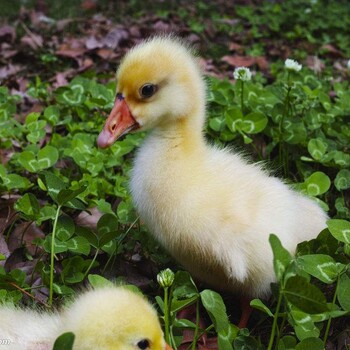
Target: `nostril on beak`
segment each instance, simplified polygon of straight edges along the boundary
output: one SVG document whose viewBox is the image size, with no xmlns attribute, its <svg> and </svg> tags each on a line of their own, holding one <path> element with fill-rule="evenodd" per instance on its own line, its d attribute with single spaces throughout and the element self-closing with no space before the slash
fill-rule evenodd
<svg viewBox="0 0 350 350">
<path fill-rule="evenodd" d="M 110 124 L 110 131 L 113 132 L 115 131 L 117 123 L 114 121 Z"/>
</svg>

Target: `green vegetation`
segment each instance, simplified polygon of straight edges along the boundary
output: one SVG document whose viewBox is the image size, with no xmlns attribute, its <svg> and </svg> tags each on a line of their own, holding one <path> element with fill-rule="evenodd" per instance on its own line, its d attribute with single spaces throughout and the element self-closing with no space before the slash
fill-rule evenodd
<svg viewBox="0 0 350 350">
<path fill-rule="evenodd" d="M 313 241 L 300 243 L 295 257 L 291 257 L 274 234 L 270 238 L 277 281 L 272 287 L 273 295 L 270 301 L 252 300 L 252 306 L 259 310 L 259 324 L 253 329 L 238 330 L 230 320 L 222 296 L 211 290 L 199 290 L 187 272 L 181 270 L 151 237 L 135 212 L 128 189 L 128 177 L 134 150 L 142 141 L 144 134 L 132 134 L 105 150 L 96 148 L 96 138 L 113 104 L 115 84 L 111 76 L 101 75 L 92 70 L 76 76 L 65 86 L 51 90 L 48 78 L 53 61 L 61 70 L 68 62 L 45 48 L 38 51 L 35 65 L 45 75 L 31 79 L 24 95 L 12 94 L 10 88 L 0 85 L 0 191 L 2 210 L 8 214 L 1 217 L 1 238 L 15 250 L 26 265 L 22 270 L 4 254 L 0 254 L 5 266 L 0 265 L 0 301 L 28 302 L 27 296 L 47 289 L 49 306 L 71 294 L 95 274 L 114 280 L 120 261 L 130 260 L 134 253 L 160 270 L 170 266 L 176 272 L 164 271 L 158 276 L 159 288 L 154 270 L 148 287 L 150 298 L 154 296 L 164 321 L 166 338 L 175 350 L 180 343 L 183 329 L 192 329 L 194 333 L 193 350 L 197 340 L 205 333 L 218 336 L 219 350 L 262 349 L 324 349 L 327 341 L 335 343 L 346 327 L 346 318 L 350 313 L 350 85 L 350 70 L 345 67 L 345 56 L 350 57 L 349 34 L 350 8 L 345 0 L 337 2 L 296 0 L 280 2 L 263 2 L 258 6 L 241 6 L 223 15 L 212 2 L 179 8 L 178 15 L 191 31 L 206 39 L 207 33 L 202 19 L 210 20 L 219 39 L 233 35 L 243 47 L 244 54 L 254 56 L 265 54 L 282 42 L 293 47 L 296 58 L 303 59 L 310 53 L 324 55 L 325 69 L 316 73 L 304 66 L 301 70 L 285 68 L 282 57 L 273 57 L 268 74 L 258 72 L 250 79 L 239 78 L 233 83 L 231 69 L 226 79 L 208 77 L 208 117 L 206 131 L 210 142 L 243 150 L 256 161 L 263 161 L 293 187 L 316 200 L 329 214 L 328 227 Z M 228 50 L 218 41 L 204 53 L 213 56 L 216 63 Z M 194 305 L 197 322 L 177 318 L 177 313 L 188 305 Z M 39 112 L 22 112 L 26 95 L 42 106 Z M 335 46 L 343 68 L 337 70 L 332 66 L 334 59 L 325 45 Z M 159 18 L 169 18 L 175 12 L 172 1 L 170 8 L 156 7 Z M 120 11 L 131 11 L 138 1 L 124 2 Z M 57 348 L 66 342 L 72 343 L 73 337 L 69 334 L 57 341 Z M 205 330 L 199 323 L 199 315 L 206 315 Z M 76 14 L 75 9 L 67 8 L 62 15 Z M 117 280 L 123 284 L 126 274 L 119 274 Z M 95 223 L 87 223 L 82 217 L 92 218 Z M 146 9 L 142 7 L 137 15 L 139 19 Z M 15 7 L 6 2 L 8 12 Z M 226 22 L 234 17 L 237 23 Z M 102 2 L 100 6 L 112 6 Z"/>
</svg>

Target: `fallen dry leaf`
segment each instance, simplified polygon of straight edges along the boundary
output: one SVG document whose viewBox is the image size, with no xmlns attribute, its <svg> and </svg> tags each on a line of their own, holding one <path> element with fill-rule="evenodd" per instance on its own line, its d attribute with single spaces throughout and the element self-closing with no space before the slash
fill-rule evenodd
<svg viewBox="0 0 350 350">
<path fill-rule="evenodd" d="M 90 0 L 85 0 L 81 3 L 80 7 L 85 10 L 93 10 L 97 8 L 97 5 L 96 1 Z"/>
<path fill-rule="evenodd" d="M 113 50 L 117 48 L 119 46 L 120 42 L 129 38 L 129 36 L 128 32 L 124 29 L 118 26 L 109 31 L 106 36 L 103 40 L 103 44 L 107 47 Z"/>
<path fill-rule="evenodd" d="M 14 27 L 7 25 L 3 25 L 5 26 L 0 27 L 0 38 L 1 42 L 12 42 L 15 40 L 16 36 L 16 32 Z"/>
<path fill-rule="evenodd" d="M 306 65 L 317 74 L 323 71 L 325 67 L 325 65 L 322 60 L 321 60 L 316 56 L 308 56 L 306 60 Z"/>
<path fill-rule="evenodd" d="M 30 254 L 33 256 L 35 255 L 38 249 L 37 246 L 32 243 L 34 239 L 39 238 L 44 239 L 45 235 L 42 230 L 33 223 L 29 222 L 23 222 L 19 224 L 14 229 L 9 236 L 8 245 L 9 250 L 12 252 L 19 248 L 20 248 L 24 245 Z"/>
<path fill-rule="evenodd" d="M 60 49 L 55 52 L 56 55 L 72 58 L 76 58 L 82 56 L 86 51 L 86 49 L 82 48 L 74 48 L 68 47 L 65 45 L 63 45 Z"/>
<path fill-rule="evenodd" d="M 0 233 L 0 254 L 4 255 L 6 257 L 4 258 L 8 258 L 10 255 L 10 251 L 3 235 L 3 234 Z M 0 266 L 3 266 L 5 263 L 6 259 L 5 260 L 0 261 Z M 6 220 L 1 218 L 0 219 L 0 227 L 3 223 L 2 222 Z"/>
<path fill-rule="evenodd" d="M 82 211 L 78 216 L 75 221 L 77 225 L 84 227 L 90 228 L 91 230 L 96 231 L 97 229 L 97 223 L 103 214 L 97 207 L 96 207 L 89 209 L 89 212 L 85 211 Z"/>
<path fill-rule="evenodd" d="M 12 57 L 16 55 L 18 52 L 19 51 L 15 49 L 14 50 L 12 46 L 7 43 L 3 42 L 0 47 L 1 57 L 2 60 L 7 60 Z"/>
<path fill-rule="evenodd" d="M 269 65 L 267 60 L 266 57 L 262 56 L 256 57 L 246 56 L 242 56 L 238 55 L 230 56 L 226 56 L 222 57 L 221 61 L 225 62 L 234 67 L 250 67 L 254 65 L 257 65 L 260 69 L 261 70 L 265 71 L 267 70 Z"/>
<path fill-rule="evenodd" d="M 244 51 L 244 46 L 237 43 L 231 42 L 229 45 L 229 50 L 231 51 L 235 51 L 241 53 L 245 52 Z"/>
<path fill-rule="evenodd" d="M 0 69 L 0 80 L 7 79 L 11 76 L 16 74 L 22 70 L 24 68 L 22 67 L 23 66 L 10 64 L 6 66 L 1 68 Z"/>
<path fill-rule="evenodd" d="M 344 57 L 343 53 L 332 45 L 330 44 L 326 44 L 322 46 L 321 45 L 321 50 L 323 50 L 335 57 Z"/>
<path fill-rule="evenodd" d="M 113 50 L 105 48 L 101 48 L 103 49 L 96 50 L 98 51 L 96 52 L 98 56 L 105 60 L 114 59 L 120 56 L 121 55 L 116 54 Z"/>
<path fill-rule="evenodd" d="M 55 88 L 68 85 L 67 75 L 65 73 L 59 72 L 57 73 L 56 74 L 54 80 L 56 81 L 53 83 Z"/>
<path fill-rule="evenodd" d="M 33 50 L 37 50 L 43 46 L 43 39 L 40 35 L 32 33 L 31 35 L 26 35 L 21 38 L 21 43 L 30 46 Z"/>
<path fill-rule="evenodd" d="M 99 48 L 101 48 L 105 45 L 104 44 L 101 40 L 96 39 L 96 37 L 95 36 L 91 36 L 85 41 L 85 45 L 87 49 L 92 50 Z"/>
</svg>

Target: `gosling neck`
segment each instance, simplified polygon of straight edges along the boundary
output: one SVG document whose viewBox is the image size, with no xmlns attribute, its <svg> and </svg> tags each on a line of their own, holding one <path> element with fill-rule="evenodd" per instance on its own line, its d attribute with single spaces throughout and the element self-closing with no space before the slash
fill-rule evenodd
<svg viewBox="0 0 350 350">
<path fill-rule="evenodd" d="M 203 133 L 204 123 L 204 112 L 202 113 L 198 113 L 188 116 L 181 117 L 171 121 L 159 125 L 154 129 L 152 133 L 155 137 L 163 139 L 171 143 L 175 147 L 185 148 L 187 150 L 192 150 L 201 149 L 204 145 L 205 142 Z"/>
</svg>

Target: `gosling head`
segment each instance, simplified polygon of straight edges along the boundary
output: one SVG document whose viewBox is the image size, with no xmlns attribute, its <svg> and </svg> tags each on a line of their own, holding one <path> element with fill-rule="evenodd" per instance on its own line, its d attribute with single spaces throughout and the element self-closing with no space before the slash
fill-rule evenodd
<svg viewBox="0 0 350 350">
<path fill-rule="evenodd" d="M 117 72 L 117 92 L 114 106 L 97 141 L 98 146 L 103 148 L 110 146 L 121 136 L 133 130 L 143 130 L 167 125 L 181 119 L 190 117 L 195 114 L 204 116 L 205 87 L 197 61 L 189 48 L 178 39 L 171 37 L 155 37 L 133 48 L 123 59 Z"/>
<path fill-rule="evenodd" d="M 160 326 L 156 311 L 153 308 L 143 297 L 125 288 L 110 287 L 90 291 L 80 296 L 67 311 L 64 318 L 67 331 L 72 331 L 76 337 L 74 345 L 74 349 L 82 349 L 87 350 L 91 349 L 116 350 L 171 350 L 171 348 L 165 343 L 162 330 Z"/>
</svg>

